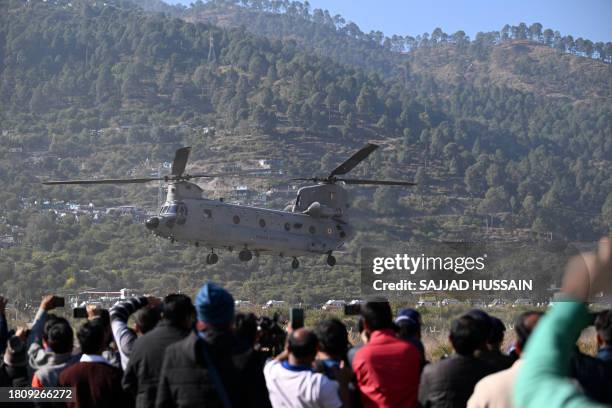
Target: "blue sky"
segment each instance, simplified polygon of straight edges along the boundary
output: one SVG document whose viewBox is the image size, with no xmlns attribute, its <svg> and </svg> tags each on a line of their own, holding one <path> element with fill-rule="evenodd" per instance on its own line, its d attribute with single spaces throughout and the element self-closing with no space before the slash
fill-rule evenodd
<svg viewBox="0 0 612 408">
<path fill-rule="evenodd" d="M 309 0 L 312 9 L 317 8 L 328 9 L 332 15 L 341 14 L 346 20 L 355 22 L 363 31 L 380 30 L 386 34 L 415 35 L 430 32 L 438 26 L 448 33 L 463 29 L 472 39 L 478 31 L 499 30 L 505 24 L 517 25 L 520 21 L 527 23 L 540 22 L 544 27 L 559 30 L 563 35 L 572 34 L 575 38 L 581 37 L 596 41 L 612 41 L 612 0 L 438 0 L 434 1 L 420 0 Z M 191 0 L 165 0 L 170 3 L 190 4 Z"/>
</svg>

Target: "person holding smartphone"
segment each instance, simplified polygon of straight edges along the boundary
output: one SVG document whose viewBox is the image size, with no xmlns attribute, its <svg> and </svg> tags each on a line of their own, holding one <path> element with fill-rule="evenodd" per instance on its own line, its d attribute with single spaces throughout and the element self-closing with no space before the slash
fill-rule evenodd
<svg viewBox="0 0 612 408">
<path fill-rule="evenodd" d="M 48 313 L 52 310 L 63 305 L 63 298 L 52 295 L 45 295 L 42 299 L 34 320 L 30 326 L 30 331 L 27 337 L 26 344 L 28 352 L 29 367 L 33 372 L 47 364 L 52 354 L 48 349 L 45 338 L 47 329 L 51 327 L 51 323 L 56 319 L 55 315 Z"/>
<path fill-rule="evenodd" d="M 336 375 L 340 368 L 342 361 L 347 362 L 347 351 L 349 347 L 348 334 L 346 327 L 340 320 L 334 318 L 325 320 L 319 323 L 315 329 L 315 333 L 318 339 L 318 348 L 317 357 L 315 361 L 315 371 L 323 373 L 332 380 L 336 379 Z"/>
<path fill-rule="evenodd" d="M 80 355 L 73 355 L 74 332 L 69 322 L 65 318 L 47 313 L 59 307 L 64 307 L 65 303 L 64 298 L 52 295 L 47 295 L 43 298 L 28 337 L 28 348 L 29 368 L 33 371 L 32 380 L 32 387 L 57 387 L 60 372 L 67 367 L 79 361 Z"/>
</svg>

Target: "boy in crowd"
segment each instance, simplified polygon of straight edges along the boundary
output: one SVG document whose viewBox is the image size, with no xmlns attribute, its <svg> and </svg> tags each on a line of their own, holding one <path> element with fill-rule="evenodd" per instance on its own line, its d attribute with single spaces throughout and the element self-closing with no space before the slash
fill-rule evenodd
<svg viewBox="0 0 612 408">
<path fill-rule="evenodd" d="M 68 407 L 81 408 L 111 407 L 116 408 L 132 406 L 132 401 L 122 388 L 121 381 L 122 374 L 120 369 L 112 366 L 101 356 L 106 344 L 104 322 L 100 319 L 93 319 L 84 323 L 78 331 L 77 336 L 82 353 L 80 361 L 62 370 L 59 376 L 59 387 L 75 387 L 75 401 L 67 403 Z"/>
</svg>

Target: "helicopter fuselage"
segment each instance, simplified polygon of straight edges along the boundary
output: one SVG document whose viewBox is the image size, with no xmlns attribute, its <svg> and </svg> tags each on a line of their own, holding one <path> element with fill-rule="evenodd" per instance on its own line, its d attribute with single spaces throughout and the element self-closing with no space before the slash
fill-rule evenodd
<svg viewBox="0 0 612 408">
<path fill-rule="evenodd" d="M 352 228 L 341 219 L 334 217 L 319 217 L 297 212 L 276 210 L 228 203 L 218 200 L 213 200 L 195 196 L 202 193 L 198 186 L 192 183 L 182 182 L 170 186 L 168 193 L 168 199 L 155 219 L 147 221 L 147 227 L 157 235 L 176 241 L 191 243 L 199 246 L 240 250 L 246 249 L 252 251 L 257 255 L 261 253 L 292 257 L 311 254 L 327 254 L 340 248 L 344 242 L 352 237 Z"/>
</svg>

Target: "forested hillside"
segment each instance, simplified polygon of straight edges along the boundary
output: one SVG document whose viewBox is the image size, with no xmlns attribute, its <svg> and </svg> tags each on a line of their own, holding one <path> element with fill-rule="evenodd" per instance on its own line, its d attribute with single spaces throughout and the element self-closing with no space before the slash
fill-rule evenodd
<svg viewBox="0 0 612 408">
<path fill-rule="evenodd" d="M 454 33 L 446 33 L 440 28 L 414 36 L 395 33 L 387 35 L 380 31 L 363 32 L 355 22 L 345 20 L 341 15 L 331 15 L 328 10 L 318 9 L 311 10 L 309 2 L 262 0 L 212 0 L 204 2 L 200 0 L 187 9 L 176 6 L 169 12 L 176 16 L 181 16 L 189 21 L 202 21 L 225 27 L 243 26 L 253 33 L 270 38 L 291 39 L 311 53 L 331 57 L 342 63 L 375 71 L 382 75 L 398 74 L 397 65 L 410 59 L 410 52 L 422 49 L 429 51 L 435 48 L 450 46 L 458 48 L 464 54 L 481 59 L 487 55 L 492 45 L 519 40 L 544 45 L 559 52 L 592 58 L 608 63 L 612 63 L 612 42 L 596 42 L 563 34 L 536 22 L 531 24 L 521 23 L 516 26 L 505 25 L 499 31 L 479 32 L 472 40 L 461 30 Z M 146 9 L 151 8 L 147 1 L 132 0 Z M 399 73 L 404 69 L 400 66 Z"/>
<path fill-rule="evenodd" d="M 207 277 L 222 281 L 241 297 L 257 300 L 285 296 L 308 301 L 358 294 L 358 249 L 364 244 L 414 240 L 532 240 L 550 237 L 561 240 L 591 240 L 609 230 L 612 213 L 612 122 L 610 94 L 612 66 L 606 44 L 584 52 L 584 40 L 566 49 L 547 42 L 546 30 L 523 36 L 523 29 L 510 29 L 504 41 L 470 41 L 438 32 L 406 49 L 386 43 L 384 36 L 372 38 L 323 13 L 269 12 L 224 4 L 196 4 L 190 9 L 156 7 L 166 13 L 147 12 L 130 2 L 0 0 L 0 208 L 2 219 L 0 235 L 14 239 L 0 254 L 0 291 L 28 297 L 38 295 L 42 287 L 56 287 L 68 292 L 87 287 L 119 287 L 187 289 Z M 56 215 L 40 204 L 60 200 L 100 206 L 136 205 L 153 210 L 157 203 L 158 186 L 134 187 L 41 188 L 38 181 L 51 178 L 117 177 L 146 175 L 170 158 L 177 146 L 193 145 L 194 165 L 208 170 L 232 165 L 247 169 L 260 159 L 279 159 L 285 174 L 317 176 L 342 161 L 345 155 L 370 139 L 384 146 L 355 173 L 376 177 L 414 179 L 420 184 L 415 190 L 354 188 L 353 218 L 362 232 L 339 258 L 339 265 L 330 271 L 320 259 L 304 260 L 302 269 L 290 275 L 288 261 L 263 257 L 249 264 L 239 264 L 234 254 L 225 254 L 217 266 L 205 266 L 205 251 L 158 241 L 127 217 L 96 220 L 88 216 Z M 282 175 L 263 182 L 236 180 L 261 191 L 291 189 Z M 278 193 L 262 205 L 283 209 L 292 196 Z M 247 28 L 242 13 L 259 13 Z M 308 30 L 316 30 L 308 44 Z"/>
</svg>

